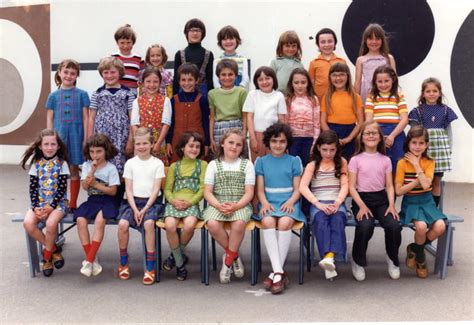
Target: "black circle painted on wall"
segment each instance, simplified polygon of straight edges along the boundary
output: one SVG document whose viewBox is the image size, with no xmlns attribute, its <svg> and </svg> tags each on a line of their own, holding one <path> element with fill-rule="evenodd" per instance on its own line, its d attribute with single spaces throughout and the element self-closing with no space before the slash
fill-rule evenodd
<svg viewBox="0 0 474 325">
<path fill-rule="evenodd" d="M 353 0 L 348 9 L 344 17 L 341 32 L 344 48 L 347 55 L 353 64 L 355 64 L 359 51 L 363 32 L 369 23 L 377 23 L 383 26 L 389 37 L 390 52 L 394 56 L 397 68 L 397 72 L 399 76 L 406 74 L 415 69 L 425 58 L 429 52 L 433 42 L 435 30 L 434 18 L 431 9 L 426 0 Z"/>
<path fill-rule="evenodd" d="M 451 63 L 450 68 L 452 89 L 457 103 L 464 117 L 473 129 L 474 127 L 474 98 L 472 94 L 474 87 L 474 11 L 473 9 L 467 17 L 459 30 L 455 40 L 451 56 Z"/>
</svg>

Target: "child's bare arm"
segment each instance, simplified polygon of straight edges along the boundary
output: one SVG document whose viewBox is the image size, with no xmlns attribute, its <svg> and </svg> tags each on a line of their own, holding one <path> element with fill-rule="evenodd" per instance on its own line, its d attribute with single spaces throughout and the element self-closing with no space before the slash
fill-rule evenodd
<svg viewBox="0 0 474 325">
<path fill-rule="evenodd" d="M 48 109 L 47 111 L 46 118 L 46 128 L 51 129 L 53 129 L 54 111 L 52 109 Z"/>
</svg>

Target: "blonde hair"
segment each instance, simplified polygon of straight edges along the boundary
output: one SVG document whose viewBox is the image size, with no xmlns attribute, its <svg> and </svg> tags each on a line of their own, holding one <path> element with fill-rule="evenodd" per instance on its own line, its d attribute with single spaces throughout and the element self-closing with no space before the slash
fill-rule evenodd
<svg viewBox="0 0 474 325">
<path fill-rule="evenodd" d="M 241 137 L 243 146 L 242 145 L 242 150 L 240 154 L 241 159 L 247 150 L 247 143 L 246 145 L 245 137 L 240 129 L 236 128 L 232 128 L 228 130 L 227 130 L 224 135 L 220 138 L 218 146 L 216 152 L 216 158 L 221 160 L 224 156 L 224 151 L 222 147 L 225 141 L 229 136 L 233 134 L 237 135 Z"/>
<path fill-rule="evenodd" d="M 154 142 L 154 138 L 151 129 L 146 127 L 139 127 L 135 132 L 134 137 L 134 141 L 136 137 L 147 136 L 149 137 L 149 140 L 152 145 Z"/>
<path fill-rule="evenodd" d="M 101 76 L 102 76 L 103 71 L 111 69 L 112 67 L 116 68 L 119 72 L 119 77 L 121 78 L 123 77 L 125 73 L 125 69 L 123 64 L 121 60 L 116 57 L 112 56 L 108 57 L 106 57 L 101 59 L 98 66 L 98 70 Z"/>
<path fill-rule="evenodd" d="M 277 57 L 282 57 L 283 55 L 283 45 L 288 44 L 297 44 L 297 48 L 298 48 L 297 52 L 295 56 L 296 59 L 300 60 L 302 56 L 302 51 L 300 39 L 295 31 L 284 31 L 279 38 L 278 44 L 276 49 L 276 53 Z"/>
</svg>

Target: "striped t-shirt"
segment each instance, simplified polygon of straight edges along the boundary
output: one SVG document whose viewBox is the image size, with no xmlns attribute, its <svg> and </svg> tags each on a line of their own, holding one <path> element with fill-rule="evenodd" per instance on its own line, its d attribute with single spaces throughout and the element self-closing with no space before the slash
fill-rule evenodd
<svg viewBox="0 0 474 325">
<path fill-rule="evenodd" d="M 417 179 L 416 175 L 416 171 L 413 165 L 405 159 L 399 160 L 397 165 L 396 172 L 395 184 L 402 186 L 411 183 Z M 434 174 L 435 161 L 427 158 L 422 158 L 420 161 L 420 166 L 425 176 L 433 180 Z M 414 195 L 432 191 L 431 185 L 428 189 L 424 190 L 420 184 L 405 194 Z"/>
<path fill-rule="evenodd" d="M 337 198 L 341 189 L 341 179 L 335 176 L 335 170 L 334 165 L 335 164 L 331 163 L 333 168 L 330 168 L 330 164 L 324 164 L 322 161 L 321 163 L 315 177 L 312 178 L 310 186 L 311 191 L 316 198 L 320 201 L 323 200 L 331 201 L 335 201 Z M 347 174 L 347 163 L 344 159 L 341 168 L 341 174 Z"/>
<path fill-rule="evenodd" d="M 120 61 L 121 60 L 125 68 L 125 73 L 123 77 L 119 80 L 120 84 L 134 90 L 138 87 L 138 83 L 140 71 L 144 68 L 144 62 L 140 56 L 136 54 L 132 54 L 128 56 L 125 56 L 120 53 L 116 53 L 111 56 L 117 57 Z"/>
<path fill-rule="evenodd" d="M 367 97 L 365 107 L 365 113 L 372 113 L 374 120 L 380 123 L 400 123 L 400 113 L 408 113 L 407 105 L 403 94 L 399 93 L 398 101 L 395 96 L 392 96 L 388 93 L 381 93 L 378 97 L 374 98 L 371 96 Z"/>
</svg>

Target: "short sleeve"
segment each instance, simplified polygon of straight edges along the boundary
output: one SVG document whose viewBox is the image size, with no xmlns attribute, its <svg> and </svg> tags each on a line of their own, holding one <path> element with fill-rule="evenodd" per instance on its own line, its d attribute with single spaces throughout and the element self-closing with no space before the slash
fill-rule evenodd
<svg viewBox="0 0 474 325">
<path fill-rule="evenodd" d="M 155 177 L 153 178 L 158 179 L 165 178 L 165 170 L 163 162 L 161 160 L 157 159 L 157 165 L 155 173 Z"/>
<path fill-rule="evenodd" d="M 322 112 L 326 112 L 327 111 L 326 102 L 326 95 L 324 95 L 320 104 L 320 110 L 321 114 Z"/>
<path fill-rule="evenodd" d="M 129 179 L 131 180 L 133 179 L 133 175 L 132 166 L 133 160 L 129 159 L 131 160 L 126 161 L 125 165 L 124 166 L 123 178 Z"/>
<path fill-rule="evenodd" d="M 130 125 L 140 125 L 139 110 L 139 108 L 138 99 L 135 99 L 132 104 L 131 119 Z"/>
<path fill-rule="evenodd" d="M 255 171 L 254 166 L 250 160 L 247 160 L 247 163 L 245 169 L 245 185 L 255 185 Z"/>
<path fill-rule="evenodd" d="M 263 166 L 263 162 L 261 157 L 258 157 L 255 162 L 255 172 L 256 176 L 263 176 L 264 174 Z"/>
<path fill-rule="evenodd" d="M 405 172 L 406 163 L 404 159 L 402 159 L 398 161 L 396 171 L 395 184 L 402 185 L 404 184 Z"/>
<path fill-rule="evenodd" d="M 303 169 L 302 164 L 300 157 L 296 156 L 297 157 L 293 157 L 292 162 L 292 176 L 294 177 L 301 176 L 302 174 Z"/>
<path fill-rule="evenodd" d="M 171 115 L 172 117 L 171 103 L 170 99 L 166 97 L 164 101 L 164 104 L 162 118 L 162 124 L 171 125 Z"/>
<path fill-rule="evenodd" d="M 97 91 L 94 91 L 91 96 L 90 107 L 88 107 L 92 110 L 97 111 L 97 99 L 98 95 Z"/>
<path fill-rule="evenodd" d="M 88 93 L 85 91 L 81 91 L 81 107 L 89 107 L 90 105 L 90 101 Z"/>
<path fill-rule="evenodd" d="M 383 159 L 385 174 L 390 173 L 392 173 L 392 164 L 390 158 L 386 156 L 384 156 L 384 161 Z"/>
<path fill-rule="evenodd" d="M 214 96 L 216 89 L 212 89 L 214 90 L 209 91 L 208 96 L 209 107 L 211 112 L 215 113 L 216 110 L 215 105 L 215 100 Z M 219 86 L 220 88 L 220 83 Z"/>
<path fill-rule="evenodd" d="M 244 103 L 242 111 L 245 112 L 247 112 L 254 113 L 255 109 L 255 107 L 254 98 L 256 94 L 256 90 L 251 90 L 253 91 L 250 91 Z"/>
<path fill-rule="evenodd" d="M 356 108 L 363 108 L 363 105 L 361 97 L 359 94 L 355 94 L 356 100 Z"/>
<path fill-rule="evenodd" d="M 109 164 L 111 167 L 109 173 L 109 177 L 108 182 L 109 186 L 118 185 L 120 185 L 120 179 L 119 174 L 117 169 L 113 164 L 109 163 Z"/>
<path fill-rule="evenodd" d="M 286 115 L 287 113 L 287 108 L 284 96 L 281 92 L 278 92 L 279 99 L 278 101 L 277 114 L 282 114 Z"/>
<path fill-rule="evenodd" d="M 447 128 L 451 122 L 459 118 L 458 117 L 456 114 L 451 108 L 447 107 L 447 111 L 446 122 L 445 128 Z"/>
<path fill-rule="evenodd" d="M 32 176 L 38 176 L 38 172 L 36 166 L 37 165 L 33 162 L 30 167 L 29 172 L 28 174 Z"/>
<path fill-rule="evenodd" d="M 357 173 L 358 169 L 358 163 L 359 161 L 358 156 L 355 156 L 351 158 L 349 162 L 348 167 L 349 172 L 353 173 Z"/>
<path fill-rule="evenodd" d="M 243 106 L 246 100 L 248 93 L 246 89 L 242 89 L 244 90 L 240 92 L 239 97 L 239 108 L 240 110 Z"/>
<path fill-rule="evenodd" d="M 369 96 L 366 98 L 365 107 L 365 113 L 373 113 L 374 106 L 373 99 L 371 96 Z"/>
<path fill-rule="evenodd" d="M 420 125 L 421 123 L 419 116 L 419 114 L 417 112 L 417 108 L 414 108 L 409 112 L 408 117 L 409 121 L 412 122 L 416 123 L 416 124 Z"/>
<path fill-rule="evenodd" d="M 83 163 L 82 167 L 81 176 L 81 180 L 85 180 L 86 179 L 89 172 L 90 171 L 91 163 L 90 161 L 87 161 Z"/>
<path fill-rule="evenodd" d="M 47 109 L 54 109 L 54 108 L 56 104 L 56 96 L 53 95 L 53 93 L 50 93 L 48 96 L 47 101 L 45 107 Z"/>
<path fill-rule="evenodd" d="M 128 97 L 127 108 L 130 112 L 132 110 L 134 99 L 135 101 L 136 97 L 132 91 L 130 89 L 128 92 Z"/>
<path fill-rule="evenodd" d="M 68 175 L 68 176 L 70 175 L 70 171 L 68 165 L 66 161 L 63 161 L 60 172 L 60 175 Z"/>
<path fill-rule="evenodd" d="M 215 160 L 213 160 L 208 164 L 205 175 L 204 184 L 209 185 L 214 185 L 215 183 L 216 165 L 216 164 Z"/>
<path fill-rule="evenodd" d="M 402 113 L 408 113 L 407 104 L 404 95 L 400 93 L 399 95 L 398 106 L 399 114 Z"/>
</svg>

